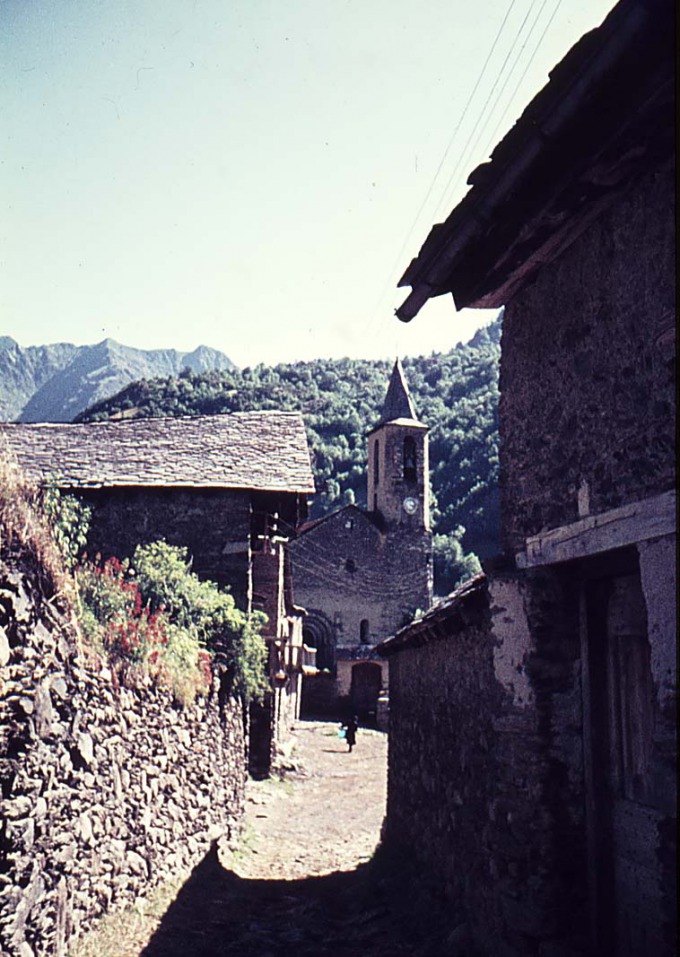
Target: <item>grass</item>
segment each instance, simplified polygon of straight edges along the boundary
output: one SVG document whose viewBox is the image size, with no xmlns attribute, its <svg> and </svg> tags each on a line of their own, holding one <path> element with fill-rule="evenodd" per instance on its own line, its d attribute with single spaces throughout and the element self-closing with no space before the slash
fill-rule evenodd
<svg viewBox="0 0 680 957">
<path fill-rule="evenodd" d="M 184 882 L 184 878 L 176 877 L 161 884 L 147 895 L 133 904 L 107 914 L 96 921 L 92 928 L 70 946 L 67 957 L 138 957 L 153 935 L 163 916 L 175 899 Z"/>
<path fill-rule="evenodd" d="M 29 555 L 48 595 L 54 599 L 66 599 L 66 607 L 74 607 L 76 594 L 73 579 L 68 573 L 50 527 L 39 506 L 39 489 L 24 477 L 6 445 L 0 446 L 0 552 L 5 555 L 23 551 Z"/>
</svg>

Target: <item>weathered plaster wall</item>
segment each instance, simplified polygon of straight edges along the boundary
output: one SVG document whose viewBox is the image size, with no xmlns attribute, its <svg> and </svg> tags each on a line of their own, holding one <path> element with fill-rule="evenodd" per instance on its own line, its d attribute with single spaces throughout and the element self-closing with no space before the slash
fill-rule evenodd
<svg viewBox="0 0 680 957">
<path fill-rule="evenodd" d="M 94 507 L 87 548 L 93 556 L 99 551 L 103 556 L 130 557 L 137 545 L 163 538 L 172 545 L 186 546 L 193 560 L 193 569 L 199 576 L 229 587 L 240 608 L 246 609 L 249 596 L 248 574 L 251 518 L 250 517 L 250 492 L 237 490 L 161 488 L 108 488 L 110 489 L 74 490 L 77 496 Z"/>
<path fill-rule="evenodd" d="M 118 688 L 108 672 L 91 670 L 75 655 L 73 631 L 54 609 L 39 598 L 34 576 L 0 565 L 0 782 L 2 801 L 0 853 L 0 951 L 10 957 L 61 957 L 73 932 L 81 932 L 107 908 L 133 900 L 163 878 L 195 866 L 216 836 L 236 834 L 242 810 L 245 773 L 243 728 L 240 709 L 231 697 L 221 700 L 216 686 L 210 698 L 185 709 L 175 705 L 168 694 L 151 689 L 127 690 Z"/>
<path fill-rule="evenodd" d="M 410 644 L 390 655 L 390 726 L 387 840 L 406 849 L 449 898 L 452 922 L 468 922 L 477 945 L 489 957 L 545 957 L 549 955 L 590 954 L 591 927 L 600 935 L 618 935 L 619 955 L 672 954 L 675 934 L 676 727 L 672 606 L 674 542 L 660 539 L 639 545 L 642 590 L 621 555 L 580 563 L 489 576 L 487 604 L 475 607 L 466 596 L 461 613 L 412 627 Z M 601 952 L 612 952 L 614 937 L 600 937 Z"/>
<path fill-rule="evenodd" d="M 575 521 L 579 516 L 578 502 L 595 513 L 675 487 L 675 380 L 673 347 L 659 342 L 657 336 L 675 307 L 674 170 L 668 165 L 652 172 L 630 189 L 555 261 L 542 267 L 534 282 L 506 305 L 503 326 L 500 390 L 502 538 L 504 549 L 520 550 L 526 536 Z"/>
</svg>

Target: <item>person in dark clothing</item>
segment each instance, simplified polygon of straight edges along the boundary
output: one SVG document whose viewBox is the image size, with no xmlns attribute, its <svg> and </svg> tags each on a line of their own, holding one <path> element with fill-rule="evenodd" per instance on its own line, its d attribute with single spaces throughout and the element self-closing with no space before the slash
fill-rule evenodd
<svg viewBox="0 0 680 957">
<path fill-rule="evenodd" d="M 356 742 L 356 734 L 358 727 L 357 718 L 353 717 L 344 724 L 345 730 L 345 738 L 348 744 L 348 751 L 351 752 Z"/>
</svg>

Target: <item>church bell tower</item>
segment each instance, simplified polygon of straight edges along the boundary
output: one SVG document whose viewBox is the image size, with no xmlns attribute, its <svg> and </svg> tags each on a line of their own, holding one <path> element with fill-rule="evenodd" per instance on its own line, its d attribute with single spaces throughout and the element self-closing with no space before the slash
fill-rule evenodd
<svg viewBox="0 0 680 957">
<path fill-rule="evenodd" d="M 428 427 L 418 421 L 406 383 L 401 362 L 397 359 L 394 366 L 379 422 L 368 434 L 368 510 L 383 521 L 387 530 L 398 529 L 430 532 L 429 495 Z"/>
</svg>

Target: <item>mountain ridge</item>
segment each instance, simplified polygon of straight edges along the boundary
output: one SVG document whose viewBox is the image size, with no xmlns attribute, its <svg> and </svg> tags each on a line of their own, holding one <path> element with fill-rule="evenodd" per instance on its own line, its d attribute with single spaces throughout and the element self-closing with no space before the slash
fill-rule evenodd
<svg viewBox="0 0 680 957">
<path fill-rule="evenodd" d="M 185 352 L 172 349 L 145 350 L 127 346 L 109 337 L 93 345 L 76 346 L 70 343 L 59 343 L 22 347 L 10 336 L 0 336 L 0 420 L 29 422 L 42 421 L 62 422 L 71 420 L 86 408 L 115 394 L 133 381 L 176 375 L 188 368 L 195 373 L 214 371 L 234 371 L 237 367 L 230 358 L 220 351 L 204 345 Z"/>
</svg>

